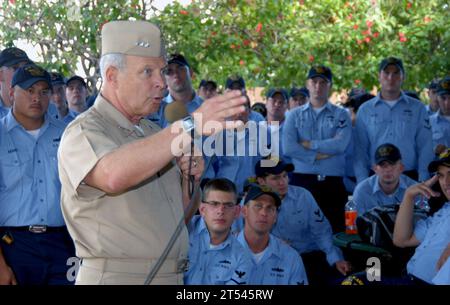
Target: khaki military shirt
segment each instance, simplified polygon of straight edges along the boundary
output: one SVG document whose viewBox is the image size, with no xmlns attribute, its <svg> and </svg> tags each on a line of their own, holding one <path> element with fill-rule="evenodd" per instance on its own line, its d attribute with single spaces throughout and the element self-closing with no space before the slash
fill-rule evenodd
<svg viewBox="0 0 450 305">
<path fill-rule="evenodd" d="M 155 259 L 160 257 L 183 215 L 182 194 L 179 168 L 171 162 L 156 175 L 122 194 L 111 196 L 98 189 L 89 186 L 83 183 L 85 177 L 102 157 L 125 144 L 156 133 L 160 130 L 158 126 L 146 120 L 141 120 L 138 129 L 124 117 L 119 111 L 100 95 L 94 105 L 69 125 L 63 135 L 58 153 L 59 172 L 62 185 L 61 196 L 62 211 L 69 231 L 75 243 L 77 257 L 88 258 L 96 257 L 111 258 Z M 188 236 L 185 226 L 167 258 L 177 260 L 186 258 L 188 247 Z M 147 153 L 152 154 L 151 146 Z"/>
</svg>

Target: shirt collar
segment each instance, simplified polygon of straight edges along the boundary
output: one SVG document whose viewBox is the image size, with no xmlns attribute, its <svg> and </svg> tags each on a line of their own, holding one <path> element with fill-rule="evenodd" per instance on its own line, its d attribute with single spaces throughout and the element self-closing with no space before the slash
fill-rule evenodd
<svg viewBox="0 0 450 305">
<path fill-rule="evenodd" d="M 394 193 L 390 195 L 394 195 L 397 194 L 398 191 L 402 189 L 406 189 L 408 187 L 404 178 L 403 173 L 399 178 L 399 184 L 396 189 Z M 374 177 L 374 184 L 372 190 L 373 194 L 377 193 L 378 192 L 384 193 L 379 184 L 379 176 L 375 174 Z"/>
<path fill-rule="evenodd" d="M 308 111 L 306 110 L 311 109 L 312 112 L 314 109 L 311 104 L 311 102 L 306 103 L 308 104 L 303 105 L 301 109 L 303 110 L 301 111 Z M 324 105 L 324 110 L 332 111 L 332 106 L 330 102 L 328 100 Z"/>
<path fill-rule="evenodd" d="M 20 129 L 25 130 L 21 124 L 16 120 L 13 114 L 12 110 L 8 112 L 8 113 L 5 117 L 5 126 L 8 132 L 17 127 L 22 128 Z M 40 127 L 41 131 L 40 134 L 41 134 L 48 128 L 49 124 L 55 125 L 54 121 L 52 120 L 56 120 L 49 116 L 47 112 L 46 112 L 44 116 L 44 122 L 42 126 Z"/>
<path fill-rule="evenodd" d="M 97 113 L 101 113 L 103 117 L 109 120 L 118 125 L 118 127 L 124 131 L 128 135 L 134 134 L 139 137 L 145 136 L 139 131 L 136 128 L 121 112 L 106 99 L 105 99 L 100 92 L 97 97 L 96 100 L 91 108 L 93 108 L 99 112 Z"/>
<path fill-rule="evenodd" d="M 265 252 L 263 257 L 260 262 L 261 263 L 272 256 L 273 255 L 279 258 L 281 258 L 282 257 L 278 254 L 280 253 L 279 244 L 278 244 L 276 239 L 275 238 L 271 233 L 269 236 L 269 242 L 267 246 L 264 250 Z M 239 234 L 237 238 L 245 248 L 249 250 L 252 254 L 252 252 L 245 238 L 244 231 L 243 229 Z"/>
<path fill-rule="evenodd" d="M 408 104 L 412 103 L 411 102 L 411 99 L 401 91 L 400 96 L 398 100 L 398 103 L 402 102 Z M 381 97 L 381 92 L 379 92 L 375 98 L 375 105 L 377 104 L 384 103 Z"/>
</svg>

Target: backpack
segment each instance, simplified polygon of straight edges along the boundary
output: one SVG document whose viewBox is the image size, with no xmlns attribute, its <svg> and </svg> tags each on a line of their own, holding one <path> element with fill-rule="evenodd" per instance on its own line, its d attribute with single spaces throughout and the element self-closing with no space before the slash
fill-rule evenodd
<svg viewBox="0 0 450 305">
<path fill-rule="evenodd" d="M 390 249 L 394 247 L 393 242 L 393 234 L 396 216 L 399 209 L 399 204 L 392 204 L 394 205 L 378 206 L 373 208 L 364 213 L 364 214 L 357 217 L 356 222 L 358 233 L 362 241 L 386 249 Z M 414 224 L 418 221 L 427 217 L 426 211 L 415 207 L 413 219 Z"/>
</svg>

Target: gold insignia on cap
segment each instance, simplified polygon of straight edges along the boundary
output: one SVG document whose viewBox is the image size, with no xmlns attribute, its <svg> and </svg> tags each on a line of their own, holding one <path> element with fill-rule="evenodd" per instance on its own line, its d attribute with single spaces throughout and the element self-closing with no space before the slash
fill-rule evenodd
<svg viewBox="0 0 450 305">
<path fill-rule="evenodd" d="M 319 66 L 319 67 L 316 68 L 316 72 L 320 74 L 324 74 L 326 71 L 324 67 Z"/>
<path fill-rule="evenodd" d="M 46 71 L 37 66 L 27 66 L 29 67 L 25 67 L 25 70 L 31 75 L 35 77 L 42 76 L 44 76 L 45 72 Z"/>
<path fill-rule="evenodd" d="M 388 147 L 382 147 L 379 151 L 379 155 L 382 156 L 388 156 L 392 151 L 392 147 L 386 146 Z"/>
<path fill-rule="evenodd" d="M 447 80 L 441 83 L 441 87 L 446 90 L 449 90 L 450 88 L 450 80 Z"/>
<path fill-rule="evenodd" d="M 439 157 L 441 159 L 450 157 L 450 149 L 447 149 L 447 150 L 440 154 Z"/>
</svg>

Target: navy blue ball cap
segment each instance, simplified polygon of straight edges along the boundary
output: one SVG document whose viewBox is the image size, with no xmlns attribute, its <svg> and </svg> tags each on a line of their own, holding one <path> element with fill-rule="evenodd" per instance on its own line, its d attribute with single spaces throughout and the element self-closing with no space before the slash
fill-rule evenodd
<svg viewBox="0 0 450 305">
<path fill-rule="evenodd" d="M 0 67 L 4 66 L 9 67 L 13 66 L 21 62 L 26 62 L 27 64 L 32 63 L 32 62 L 24 51 L 18 48 L 14 47 L 10 47 L 3 50 L 0 54 Z"/>
<path fill-rule="evenodd" d="M 177 64 L 184 66 L 190 67 L 189 63 L 188 62 L 184 56 L 180 54 L 174 53 L 175 54 L 171 54 L 168 60 L 168 64 L 176 63 Z"/>
<path fill-rule="evenodd" d="M 380 145 L 376 150 L 375 155 L 375 163 L 378 165 L 385 161 L 387 161 L 392 164 L 393 164 L 399 160 L 401 160 L 401 155 L 400 151 L 395 145 L 388 143 Z"/>
<path fill-rule="evenodd" d="M 402 60 L 398 58 L 394 57 L 389 57 L 382 60 L 379 67 L 379 71 L 385 70 L 386 67 L 390 65 L 394 65 L 397 66 L 404 74 L 404 68 Z"/>
<path fill-rule="evenodd" d="M 34 64 L 30 64 L 24 66 L 17 69 L 12 78 L 11 87 L 18 86 L 25 90 L 33 86 L 36 82 L 41 81 L 47 82 L 47 83 L 51 89 L 52 85 L 50 74 L 44 69 Z"/>
<path fill-rule="evenodd" d="M 332 73 L 330 68 L 322 65 L 318 66 L 311 67 L 311 68 L 308 73 L 307 79 L 311 79 L 316 77 L 320 77 L 324 79 L 329 82 L 332 82 Z"/>
<path fill-rule="evenodd" d="M 437 94 L 440 95 L 450 94 L 450 76 L 447 76 L 440 81 L 439 82 L 436 89 Z"/>
<path fill-rule="evenodd" d="M 449 148 L 444 151 L 444 152 L 440 154 L 438 159 L 434 161 L 431 162 L 428 167 L 429 172 L 432 173 L 436 172 L 439 166 L 443 165 L 447 167 L 450 167 L 450 148 Z"/>
<path fill-rule="evenodd" d="M 73 80 L 77 80 L 81 82 L 84 86 L 85 87 L 87 88 L 87 85 L 85 81 L 81 76 L 75 75 L 73 76 L 68 79 L 67 78 L 66 85 L 68 86 L 70 82 L 75 81 Z"/>
<path fill-rule="evenodd" d="M 305 97 L 309 98 L 309 91 L 308 89 L 304 87 L 300 88 L 293 87 L 290 91 L 290 97 L 295 97 L 293 96 L 301 95 Z"/>
<path fill-rule="evenodd" d="M 64 78 L 62 74 L 57 72 L 50 72 L 50 74 L 52 85 L 56 85 L 65 84 L 65 82 Z"/>
<path fill-rule="evenodd" d="M 281 88 L 271 88 L 268 92 L 266 96 L 268 97 L 266 98 L 273 98 L 274 95 L 278 93 L 282 95 L 286 102 L 288 101 L 289 97 L 288 98 L 288 93 L 285 89 Z"/>
<path fill-rule="evenodd" d="M 254 200 L 263 195 L 267 195 L 271 196 L 274 200 L 275 204 L 278 208 L 281 204 L 281 200 L 278 194 L 268 186 L 263 186 L 256 184 L 251 184 L 249 188 L 246 196 L 244 200 L 244 204 L 246 204 L 252 200 Z"/>
<path fill-rule="evenodd" d="M 226 81 L 225 87 L 226 89 L 239 90 L 245 89 L 246 87 L 244 79 L 242 77 L 238 76 L 239 77 L 228 77 Z"/>
<path fill-rule="evenodd" d="M 255 166 L 255 175 L 258 177 L 265 177 L 270 174 L 277 175 L 283 172 L 284 171 L 288 172 L 292 172 L 294 169 L 294 165 L 290 163 L 286 163 L 282 160 L 270 159 L 262 159 L 257 162 Z"/>
</svg>

